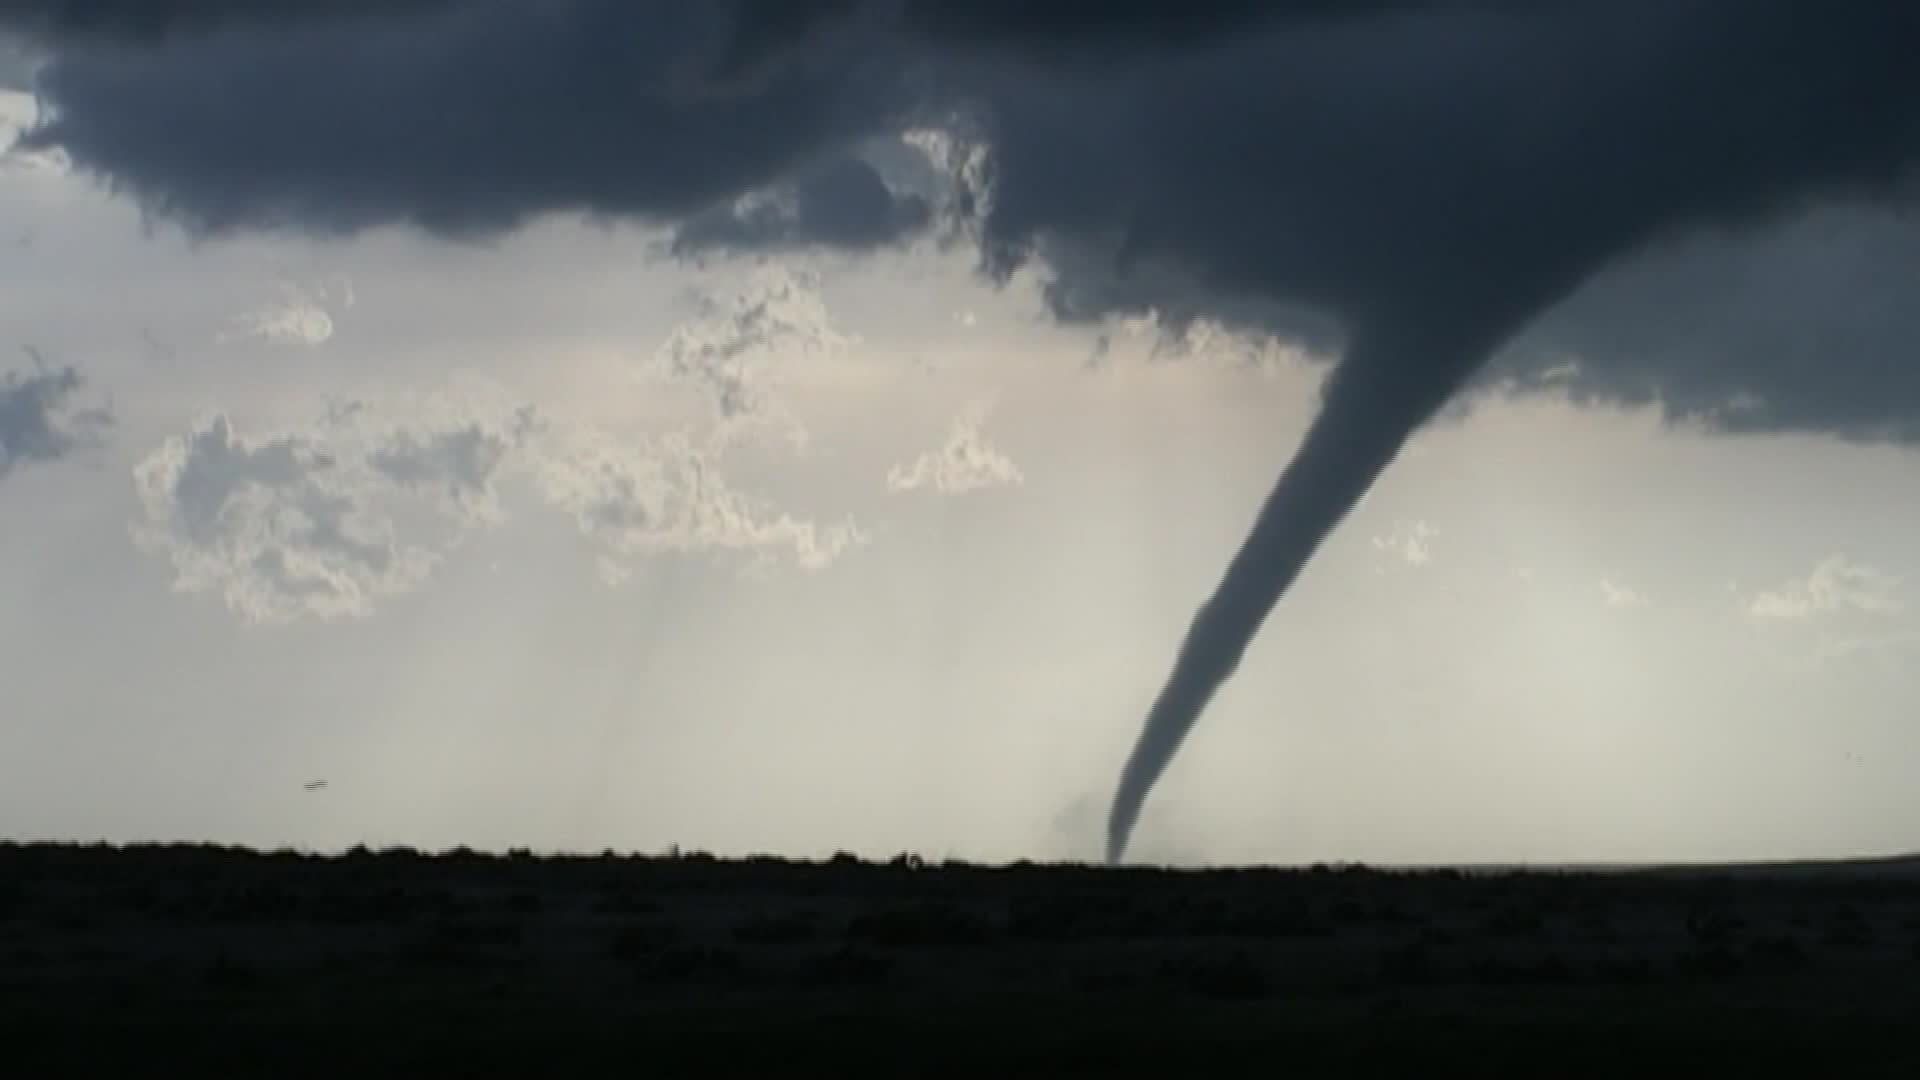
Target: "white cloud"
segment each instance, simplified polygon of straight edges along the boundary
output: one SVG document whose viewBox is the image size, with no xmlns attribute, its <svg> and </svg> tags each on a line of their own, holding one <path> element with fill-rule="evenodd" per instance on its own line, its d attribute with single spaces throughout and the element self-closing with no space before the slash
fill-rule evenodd
<svg viewBox="0 0 1920 1080">
<path fill-rule="evenodd" d="M 1412 566 L 1424 566 L 1431 562 L 1432 552 L 1428 542 L 1431 538 L 1438 535 L 1438 530 L 1422 519 L 1409 523 L 1397 523 L 1395 528 L 1389 535 L 1372 537 L 1371 544 L 1375 550 L 1391 555 Z"/>
<path fill-rule="evenodd" d="M 233 319 L 230 328 L 216 335 L 216 342 L 223 343 L 246 340 L 261 340 L 273 344 L 314 347 L 323 344 L 332 338 L 336 329 L 330 307 L 350 309 L 355 299 L 351 283 L 344 278 L 330 285 L 308 290 L 290 282 L 281 282 L 279 301 Z"/>
<path fill-rule="evenodd" d="M 991 488 L 1024 484 L 1024 475 L 1008 456 L 985 440 L 982 428 L 990 409 L 986 404 L 975 402 L 953 419 L 945 444 L 909 462 L 894 465 L 886 475 L 888 490 L 898 493 L 925 489 L 942 494 L 957 495 Z"/>
<path fill-rule="evenodd" d="M 1749 616 L 1765 620 L 1800 620 L 1819 614 L 1850 612 L 1874 614 L 1893 614 L 1902 608 L 1896 593 L 1900 579 L 1874 567 L 1854 562 L 1842 554 L 1835 554 L 1819 562 L 1806 578 L 1786 581 L 1772 589 L 1757 592 L 1747 607 Z"/>
<path fill-rule="evenodd" d="M 1603 605 L 1610 609 L 1627 609 L 1650 606 L 1650 600 L 1645 594 L 1628 586 L 1616 582 L 1610 578 L 1602 578 L 1599 583 L 1599 589 Z"/>
<path fill-rule="evenodd" d="M 430 552 L 397 544 L 391 521 L 371 511 L 359 479 L 308 435 L 288 434 L 251 439 L 236 432 L 226 415 L 214 415 L 183 437 L 171 437 L 135 467 L 135 481 L 146 516 L 134 533 L 143 546 L 170 556 L 179 592 L 220 592 L 229 608 L 249 622 L 284 622 L 304 616 L 326 618 L 369 615 L 376 597 L 409 589 L 425 577 L 433 562 Z"/>
<path fill-rule="evenodd" d="M 176 591 L 218 593 L 231 611 L 252 624 L 371 615 L 379 599 L 417 589 L 469 527 L 499 519 L 494 483 L 509 449 L 519 443 L 529 414 L 467 415 L 449 424 L 447 407 L 402 409 L 349 401 L 331 406 L 321 420 L 305 430 L 248 436 L 223 414 L 206 417 L 184 436 L 171 437 L 137 464 L 133 475 L 144 514 L 133 530 L 138 544 L 171 560 Z"/>
<path fill-rule="evenodd" d="M 747 556 L 750 568 L 762 568 L 783 560 L 808 570 L 822 569 L 868 539 L 852 521 L 826 525 L 772 508 L 732 487 L 713 456 L 683 434 L 617 439 L 599 429 L 583 425 L 549 431 L 536 470 L 544 498 L 573 517 L 582 533 L 600 546 L 599 564 L 604 579 L 616 584 L 631 575 L 633 560 L 660 555 L 717 552 Z"/>
<path fill-rule="evenodd" d="M 209 416 L 186 435 L 169 438 L 136 466 L 135 479 L 144 513 L 134 532 L 141 546 L 169 557 L 180 592 L 217 592 L 242 619 L 257 624 L 371 615 L 380 599 L 417 589 L 469 531 L 505 520 L 500 483 L 511 475 L 527 476 L 545 505 L 569 514 L 595 546 L 600 575 L 612 583 L 631 577 L 637 560 L 668 554 L 711 553 L 744 558 L 749 570 L 785 563 L 810 570 L 823 568 L 868 539 L 852 521 L 826 524 L 772 508 L 730 485 L 716 454 L 685 434 L 617 436 L 587 424 L 556 421 L 489 385 L 476 383 L 434 393 L 332 403 L 315 423 L 301 430 L 249 436 L 224 415 Z"/>
<path fill-rule="evenodd" d="M 436 499 L 443 513 L 475 524 L 498 522 L 504 517 L 495 481 L 509 470 L 545 423 L 532 406 L 515 401 L 498 389 L 479 382 L 427 396 L 389 399 L 378 411 L 358 402 L 334 408 L 329 416 L 333 429 L 357 428 L 357 444 L 363 448 L 368 466 L 389 483 L 412 494 Z"/>
<path fill-rule="evenodd" d="M 785 563 L 807 570 L 822 569 L 869 539 L 852 520 L 826 524 L 775 507 L 732 486 L 725 469 L 727 451 L 757 435 L 803 449 L 809 437 L 805 426 L 778 395 L 778 384 L 793 375 L 797 363 L 833 356 L 856 340 L 833 325 L 815 270 L 767 263 L 726 287 L 708 288 L 696 294 L 697 313 L 671 330 L 643 375 L 698 394 L 709 420 L 684 430 L 619 435 L 586 423 L 544 426 L 527 464 L 545 501 L 573 517 L 581 532 L 598 546 L 600 577 L 614 585 L 631 578 L 636 560 L 671 554 L 719 554 L 744 559 L 749 570 Z"/>
<path fill-rule="evenodd" d="M 770 429 L 796 446 L 805 445 L 806 427 L 778 400 L 772 385 L 789 373 L 794 361 L 822 357 L 838 352 L 853 341 L 835 327 L 820 292 L 818 275 L 808 270 L 773 264 L 757 268 L 736 289 L 703 291 L 697 298 L 699 314 L 675 327 L 654 356 L 659 373 L 699 388 L 713 410 L 722 438 L 733 439 L 752 429 Z"/>
<path fill-rule="evenodd" d="M 39 120 L 39 104 L 32 93 L 0 87 L 0 175 L 9 174 L 59 176 L 71 171 L 67 153 L 61 149 L 28 152 L 19 150 L 14 145 L 21 135 Z M 6 62 L 4 41 L 0 41 L 0 66 Z"/>
</svg>

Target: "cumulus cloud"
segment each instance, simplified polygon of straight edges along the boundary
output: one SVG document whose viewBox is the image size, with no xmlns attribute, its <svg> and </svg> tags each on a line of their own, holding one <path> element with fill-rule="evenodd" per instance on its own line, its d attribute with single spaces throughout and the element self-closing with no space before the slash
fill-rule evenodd
<svg viewBox="0 0 1920 1080">
<path fill-rule="evenodd" d="M 434 411 L 352 401 L 333 404 L 321 419 L 303 430 L 248 435 L 222 413 L 206 417 L 185 434 L 169 438 L 135 465 L 134 480 L 144 514 L 134 527 L 137 542 L 170 561 L 177 591 L 218 594 L 233 613 L 254 624 L 370 615 L 382 599 L 418 589 L 470 527 L 499 519 L 495 484 L 509 449 L 523 442 L 531 415 L 436 417 Z M 423 508 L 434 521 L 421 527 L 415 519 Z M 414 528 L 403 537 L 402 520 Z"/>
<path fill-rule="evenodd" d="M 0 43 L 0 177 L 15 176 L 60 176 L 69 170 L 67 155 L 57 148 L 42 150 L 28 150 L 19 145 L 20 137 L 37 123 L 41 114 L 39 106 L 29 92 L 7 89 L 4 43 Z"/>
<path fill-rule="evenodd" d="M 216 341 L 223 343 L 246 340 L 261 340 L 272 344 L 318 346 L 331 339 L 336 328 L 329 306 L 352 308 L 355 298 L 350 281 L 342 279 L 336 287 L 303 288 L 293 283 L 282 283 L 278 300 L 274 303 L 236 318 L 230 327 L 217 335 Z"/>
<path fill-rule="evenodd" d="M 35 351 L 28 349 L 35 368 L 29 373 L 10 371 L 0 375 L 0 480 L 20 466 L 57 461 L 81 450 L 99 446 L 112 419 L 104 407 L 79 405 L 77 398 L 85 381 L 74 368 L 49 368 Z"/>
<path fill-rule="evenodd" d="M 1388 554 L 1412 566 L 1423 566 L 1431 562 L 1432 554 L 1428 541 L 1439 532 L 1424 520 L 1417 520 L 1411 523 L 1400 523 L 1389 535 L 1372 537 L 1371 544 L 1375 550 Z"/>
<path fill-rule="evenodd" d="M 509 488 L 530 493 L 535 504 L 569 515 L 595 549 L 603 575 L 613 582 L 631 576 L 642 561 L 667 555 L 706 555 L 735 560 L 751 571 L 785 564 L 808 570 L 822 569 L 868 539 L 852 521 L 824 523 L 770 506 L 731 484 L 718 451 L 685 433 L 619 433 L 538 410 L 489 383 L 469 381 L 427 394 L 397 394 L 333 402 L 313 422 L 295 430 L 248 434 L 223 413 L 210 416 L 151 451 L 133 470 L 143 513 L 134 530 L 141 547 L 169 559 L 178 592 L 217 594 L 242 620 L 263 625 L 372 615 L 383 601 L 426 586 L 439 564 L 474 531 L 506 522 Z"/>
<path fill-rule="evenodd" d="M 1603 605 L 1610 609 L 1629 609 L 1645 607 L 1651 603 L 1643 592 L 1608 578 L 1602 578 L 1599 583 L 1599 592 Z"/>
<path fill-rule="evenodd" d="M 838 329 L 823 299 L 818 271 L 775 262 L 695 292 L 695 313 L 675 326 L 655 352 L 648 374 L 673 386 L 693 390 L 708 411 L 704 421 L 677 430 L 615 434 L 591 424 L 547 425 L 529 465 L 545 500 L 572 516 L 582 533 L 599 548 L 602 575 L 612 583 L 631 578 L 638 560 L 665 555 L 713 555 L 740 560 L 751 571 L 786 563 L 808 570 L 821 570 L 869 539 L 851 519 L 826 523 L 776 507 L 737 488 L 728 477 L 728 455 L 742 443 L 762 436 L 796 449 L 807 445 L 808 431 L 778 390 L 800 365 L 836 355 L 853 340 Z"/>
<path fill-rule="evenodd" d="M 308 437 L 296 434 L 249 438 L 237 432 L 225 415 L 214 415 L 183 436 L 171 437 L 139 463 L 133 475 L 146 517 L 135 529 L 139 543 L 170 558 L 179 592 L 218 592 L 232 611 L 251 622 L 282 622 L 305 616 L 325 618 L 369 614 L 378 596 L 405 591 L 425 579 L 434 561 L 430 551 L 396 542 L 391 521 L 370 510 L 362 481 Z"/>
<path fill-rule="evenodd" d="M 505 519 L 498 483 L 512 473 L 549 422 L 532 405 L 517 402 L 490 388 L 470 386 L 463 392 L 445 392 L 407 400 L 403 408 L 390 401 L 379 411 L 357 402 L 331 409 L 329 419 L 332 430 L 358 427 L 357 444 L 369 469 L 397 490 L 433 501 L 442 514 L 470 524 L 493 524 Z"/>
<path fill-rule="evenodd" d="M 1843 554 L 1835 554 L 1818 562 L 1806 577 L 1786 581 L 1773 588 L 1756 592 L 1747 607 L 1748 614 L 1755 619 L 1774 621 L 1804 620 L 1818 615 L 1847 612 L 1885 615 L 1899 612 L 1903 608 L 1898 594 L 1901 579 L 1872 566 L 1853 561 Z"/>
<path fill-rule="evenodd" d="M 631 575 L 636 561 L 663 555 L 716 554 L 745 559 L 747 568 L 756 571 L 785 561 L 806 570 L 821 570 L 868 539 L 852 520 L 826 524 L 776 509 L 734 487 L 709 451 L 685 435 L 616 438 L 591 425 L 555 430 L 536 467 L 540 488 L 548 502 L 572 515 L 581 533 L 600 547 L 602 574 L 615 584 Z"/>
<path fill-rule="evenodd" d="M 495 431 L 475 422 L 452 429 L 423 433 L 400 430 L 369 456 L 368 465 L 395 485 L 415 493 L 437 492 L 447 506 L 474 520 L 496 520 L 502 515 L 492 480 L 522 432 Z M 531 423 L 531 410 L 524 417 Z"/>
<path fill-rule="evenodd" d="M 1012 459 L 986 440 L 982 430 L 990 409 L 983 403 L 973 403 L 953 419 L 945 444 L 910 461 L 894 465 L 887 473 L 886 482 L 889 490 L 897 493 L 924 490 L 946 495 L 959 495 L 992 488 L 1024 484 L 1024 476 Z"/>
<path fill-rule="evenodd" d="M 657 373 L 698 389 L 711 407 L 720 439 L 731 440 L 754 430 L 773 430 L 798 447 L 806 442 L 806 428 L 780 399 L 774 387 L 795 365 L 835 354 L 851 341 L 837 329 L 821 294 L 818 272 L 774 264 L 760 267 L 726 288 L 705 290 L 696 295 L 697 314 L 675 326 L 655 354 Z"/>
</svg>

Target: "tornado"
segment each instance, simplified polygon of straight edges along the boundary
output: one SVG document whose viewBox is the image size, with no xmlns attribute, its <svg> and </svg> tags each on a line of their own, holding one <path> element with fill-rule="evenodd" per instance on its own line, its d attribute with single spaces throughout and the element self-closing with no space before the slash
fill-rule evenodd
<svg viewBox="0 0 1920 1080">
<path fill-rule="evenodd" d="M 1412 433 L 1435 414 L 1491 349 L 1461 344 L 1457 335 L 1436 334 L 1362 334 L 1327 377 L 1318 415 L 1259 512 L 1256 522 L 1213 593 L 1194 618 L 1170 676 L 1154 703 L 1121 774 L 1109 816 L 1106 861 L 1119 864 L 1148 796 L 1216 691 L 1231 676 L 1262 623 L 1320 545 L 1391 462 Z"/>
</svg>

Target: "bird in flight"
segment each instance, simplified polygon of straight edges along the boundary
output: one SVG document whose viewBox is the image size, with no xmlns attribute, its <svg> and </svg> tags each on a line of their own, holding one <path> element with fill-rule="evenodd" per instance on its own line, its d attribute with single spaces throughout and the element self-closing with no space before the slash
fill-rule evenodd
<svg viewBox="0 0 1920 1080">
<path fill-rule="evenodd" d="M 323 779 L 306 782 L 303 789 L 310 792 L 320 790 L 327 786 L 327 781 Z"/>
</svg>

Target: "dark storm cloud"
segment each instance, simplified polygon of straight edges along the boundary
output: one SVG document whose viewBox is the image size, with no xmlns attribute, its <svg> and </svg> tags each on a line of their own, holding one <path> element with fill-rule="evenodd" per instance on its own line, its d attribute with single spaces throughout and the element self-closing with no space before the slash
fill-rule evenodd
<svg viewBox="0 0 1920 1080">
<path fill-rule="evenodd" d="M 1028 0 L 897 0 L 889 8 L 901 27 L 918 36 L 945 41 L 988 46 L 1031 57 L 1106 57 L 1201 44 L 1228 34 L 1255 33 L 1278 26 L 1296 28 L 1347 21 L 1372 20 L 1429 9 L 1486 10 L 1549 6 L 1562 0 L 1209 0 L 1175 4 L 1160 0 L 1109 0 L 1103 3 L 1033 3 Z"/>
<path fill-rule="evenodd" d="M 181 37 L 141 51 L 76 51 L 57 55 L 40 77 L 53 117 L 31 142 L 64 147 L 77 163 L 135 195 L 149 208 L 205 231 L 264 226 L 338 231 L 402 222 L 450 234 L 482 235 L 555 210 L 681 221 L 833 158 L 860 136 L 890 127 L 901 100 L 892 58 L 848 55 L 791 57 L 746 79 L 729 69 L 742 23 L 730 5 L 569 0 L 536 3 L 498 1 L 450 5 L 429 19 L 312 22 L 272 32 Z"/>
<path fill-rule="evenodd" d="M 1916 144 L 1916 77 L 1901 58 L 1919 37 L 1920 13 L 1897 3 L 1843 5 L 1817 21 L 1792 0 L 1628 3 L 1558 8 L 1552 16 L 1431 13 L 1230 42 L 1104 72 L 997 69 L 993 87 L 994 207 L 985 232 L 992 255 L 1009 264 L 1034 254 L 1067 267 L 1055 287 L 1070 315 L 1097 315 L 1105 304 L 1143 301 L 1132 281 L 1147 277 L 1152 295 L 1175 316 L 1215 313 L 1225 297 L 1252 307 L 1284 299 L 1335 312 L 1355 326 L 1416 307 L 1437 313 L 1480 309 L 1467 298 L 1521 292 L 1557 300 L 1599 265 L 1677 227 L 1736 224 L 1818 199 L 1887 188 L 1903 178 Z M 1501 301 L 1528 314 L 1540 303 Z"/>
<path fill-rule="evenodd" d="M 0 90 L 30 90 L 32 83 L 32 76 L 40 61 L 25 41 L 0 32 Z"/>
<path fill-rule="evenodd" d="M 933 217 L 929 200 L 912 192 L 894 193 L 874 166 L 856 157 L 842 157 L 803 172 L 792 181 L 746 204 L 717 208 L 684 223 L 677 230 L 673 246 L 676 253 L 689 254 L 712 251 L 773 251 L 825 247 L 854 251 L 867 250 L 893 244 L 925 227 Z"/>
<path fill-rule="evenodd" d="M 1829 207 L 1767 231 L 1693 237 L 1683 244 L 1610 268 L 1515 338 L 1487 369 L 1483 390 L 1498 391 L 1512 384 L 1562 391 L 1576 400 L 1651 406 L 1718 430 L 1747 433 L 1790 432 L 1836 435 L 1847 440 L 1920 443 L 1920 305 L 1912 302 L 1920 275 L 1920 216 L 1897 208 Z"/>
<path fill-rule="evenodd" d="M 1126 769 L 1113 810 L 1109 852 L 1118 857 L 1148 791 L 1281 594 L 1409 436 L 1472 380 L 1528 382 L 1576 352 L 1575 393 L 1720 411 L 1723 423 L 1911 439 L 1920 429 L 1910 338 L 1867 332 L 1773 340 L 1799 326 L 1742 320 L 1747 304 L 1710 281 L 1759 257 L 1811 260 L 1748 290 L 1756 301 L 1824 268 L 1814 248 L 1768 248 L 1760 238 L 1838 206 L 1905 205 L 1920 144 L 1920 9 L 1906 0 L 1566 0 L 1556 3 L 1121 3 L 1091 8 L 950 0 L 844 0 L 801 7 L 497 0 L 373 34 L 364 23 L 179 40 L 138 54 L 61 54 L 40 80 L 54 117 L 35 137 L 162 212 L 202 228 L 289 225 L 329 230 L 401 221 L 450 232 L 486 232 L 552 209 L 647 216 L 722 246 L 794 244 L 804 218 L 820 240 L 868 247 L 885 204 L 863 174 L 799 214 L 808 179 L 866 139 L 945 120 L 987 148 L 983 199 L 963 204 L 991 275 L 1037 266 L 1058 316 L 1078 321 L 1151 309 L 1173 326 L 1198 317 L 1299 337 L 1338 352 L 1319 416 L 1191 632 Z M 1840 250 L 1836 258 L 1884 265 L 1897 281 L 1863 307 L 1895 331 L 1894 297 L 1913 294 L 1912 232 L 1902 228 L 1898 251 Z M 1863 294 L 1835 288 L 1796 292 L 1842 325 Z M 775 207 L 789 208 L 759 219 L 734 201 L 757 191 Z M 1777 330 L 1758 352 L 1725 324 Z"/>
<path fill-rule="evenodd" d="M 73 368 L 51 369 L 29 350 L 35 369 L 27 374 L 11 371 L 0 375 L 0 480 L 22 465 L 52 462 L 99 443 L 102 432 L 112 422 L 105 409 L 78 407 L 75 400 L 85 381 Z"/>
<path fill-rule="evenodd" d="M 0 29 L 50 41 L 152 41 L 174 35 L 378 16 L 387 18 L 416 11 L 450 6 L 462 0 L 0 0 Z"/>
</svg>

